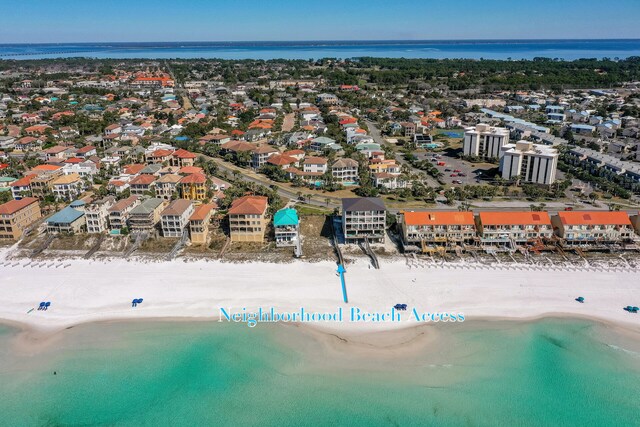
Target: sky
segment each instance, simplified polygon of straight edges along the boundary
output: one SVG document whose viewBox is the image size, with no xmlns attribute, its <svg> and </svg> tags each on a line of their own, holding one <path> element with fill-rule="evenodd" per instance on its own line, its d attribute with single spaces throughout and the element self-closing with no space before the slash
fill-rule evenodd
<svg viewBox="0 0 640 427">
<path fill-rule="evenodd" d="M 617 0 L 609 3 L 598 0 L 366 0 L 162 0 L 23 0 L 7 1 L 1 8 L 0 29 L 0 43 L 28 43 L 194 41 L 386 40 L 513 39 L 531 39 L 640 38 L 640 0 Z"/>
</svg>

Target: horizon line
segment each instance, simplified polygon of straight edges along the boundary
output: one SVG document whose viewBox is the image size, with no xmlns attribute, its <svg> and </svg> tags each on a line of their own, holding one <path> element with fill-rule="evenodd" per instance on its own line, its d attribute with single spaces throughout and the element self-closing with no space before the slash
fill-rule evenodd
<svg viewBox="0 0 640 427">
<path fill-rule="evenodd" d="M 44 42 L 0 42 L 0 45 L 46 45 L 69 44 L 113 44 L 154 43 L 301 43 L 322 42 L 327 43 L 350 42 L 363 42 L 367 43 L 380 42 L 519 42 L 529 42 L 568 41 L 640 41 L 640 37 L 635 38 L 515 38 L 511 39 L 501 38 L 476 38 L 454 39 L 318 39 L 296 40 L 185 40 L 143 41 L 74 41 Z"/>
</svg>

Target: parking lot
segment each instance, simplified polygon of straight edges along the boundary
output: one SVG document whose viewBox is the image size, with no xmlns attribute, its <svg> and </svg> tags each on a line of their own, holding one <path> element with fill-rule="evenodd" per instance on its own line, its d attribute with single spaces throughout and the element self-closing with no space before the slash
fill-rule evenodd
<svg viewBox="0 0 640 427">
<path fill-rule="evenodd" d="M 486 163 L 472 163 L 454 157 L 448 156 L 446 151 L 436 152 L 427 151 L 422 153 L 415 152 L 415 155 L 421 160 L 431 161 L 443 175 L 442 180 L 449 185 L 463 185 L 483 183 L 482 179 L 488 175 L 492 175 L 497 169 L 497 165 Z"/>
</svg>

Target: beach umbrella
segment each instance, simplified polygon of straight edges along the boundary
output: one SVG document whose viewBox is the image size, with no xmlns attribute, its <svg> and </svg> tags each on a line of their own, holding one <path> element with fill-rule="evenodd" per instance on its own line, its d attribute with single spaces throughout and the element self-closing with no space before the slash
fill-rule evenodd
<svg viewBox="0 0 640 427">
<path fill-rule="evenodd" d="M 143 298 L 139 298 L 137 301 L 138 303 L 142 303 L 143 302 Z"/>
<path fill-rule="evenodd" d="M 45 305 L 47 307 L 49 307 L 51 304 L 51 302 L 46 302 Z"/>
</svg>

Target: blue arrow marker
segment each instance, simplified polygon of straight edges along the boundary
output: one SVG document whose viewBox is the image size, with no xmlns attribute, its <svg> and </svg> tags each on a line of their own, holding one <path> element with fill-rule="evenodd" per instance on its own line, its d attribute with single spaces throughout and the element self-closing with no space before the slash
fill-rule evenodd
<svg viewBox="0 0 640 427">
<path fill-rule="evenodd" d="M 344 274 L 346 271 L 342 264 L 339 264 L 338 267 L 337 271 L 340 275 L 342 287 L 343 299 L 345 303 L 348 303 L 345 280 L 344 278 Z"/>
</svg>

